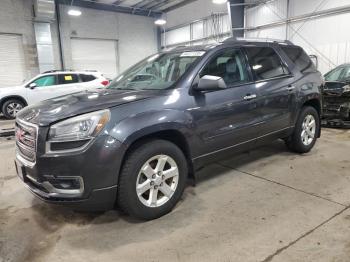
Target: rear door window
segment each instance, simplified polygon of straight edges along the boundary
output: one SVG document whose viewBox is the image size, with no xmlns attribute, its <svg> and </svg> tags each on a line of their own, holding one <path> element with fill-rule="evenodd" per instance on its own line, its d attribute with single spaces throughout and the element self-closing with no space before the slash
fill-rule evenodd
<svg viewBox="0 0 350 262">
<path fill-rule="evenodd" d="M 311 59 L 310 58 L 305 52 L 302 48 L 295 46 L 281 46 L 282 49 L 286 54 L 289 58 L 296 66 L 301 72 L 313 72 L 317 71 L 315 66 Z"/>
<path fill-rule="evenodd" d="M 82 82 L 89 82 L 95 80 L 96 78 L 95 76 L 87 74 L 81 74 L 79 75 Z"/>
<path fill-rule="evenodd" d="M 288 68 L 283 64 L 281 59 L 274 49 L 269 47 L 245 47 L 246 52 L 248 57 L 249 64 L 256 79 L 257 80 L 265 80 L 278 77 L 286 76 L 290 74 Z"/>
<path fill-rule="evenodd" d="M 79 81 L 77 74 L 58 74 L 58 84 L 62 85 L 65 84 L 71 84 L 78 83 Z"/>
</svg>

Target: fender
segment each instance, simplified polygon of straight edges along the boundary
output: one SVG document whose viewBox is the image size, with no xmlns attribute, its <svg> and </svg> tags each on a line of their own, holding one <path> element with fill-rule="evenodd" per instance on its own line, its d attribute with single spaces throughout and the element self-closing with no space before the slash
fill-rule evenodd
<svg viewBox="0 0 350 262">
<path fill-rule="evenodd" d="M 180 110 L 166 109 L 167 110 L 145 112 L 126 118 L 115 125 L 109 135 L 113 137 L 122 143 L 128 148 L 137 140 L 143 137 L 145 137 L 161 131 L 176 131 L 180 133 L 186 141 L 188 148 L 192 149 L 190 155 L 191 159 L 195 153 L 199 140 L 191 130 L 192 122 L 192 117 L 188 114 Z"/>
</svg>

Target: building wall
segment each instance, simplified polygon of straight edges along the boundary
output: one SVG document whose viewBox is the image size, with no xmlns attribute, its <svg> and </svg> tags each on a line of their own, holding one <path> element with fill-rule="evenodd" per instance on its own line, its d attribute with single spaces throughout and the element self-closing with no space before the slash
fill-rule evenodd
<svg viewBox="0 0 350 262">
<path fill-rule="evenodd" d="M 164 28 L 167 32 L 161 34 L 162 47 L 172 47 L 178 45 L 188 45 L 205 44 L 221 40 L 229 35 L 231 30 L 231 25 L 228 13 L 227 4 L 213 4 L 211 0 L 197 0 L 179 8 L 169 12 L 166 15 L 167 23 Z M 220 16 L 214 18 L 209 17 L 213 14 L 216 14 Z"/>
<path fill-rule="evenodd" d="M 182 24 L 191 22 L 211 15 L 211 13 L 227 12 L 227 8 L 226 4 L 213 4 L 211 0 L 197 0 L 179 8 L 169 12 L 166 15 L 167 21 L 166 28 L 170 28 Z"/>
<path fill-rule="evenodd" d="M 120 72 L 147 56 L 157 52 L 157 34 L 153 19 L 151 18 L 105 11 L 81 8 L 82 15 L 78 17 L 69 16 L 67 13 L 69 7 L 64 5 L 60 5 L 62 40 L 64 48 L 64 58 L 66 68 L 72 68 L 71 47 L 71 37 L 82 38 L 87 38 L 111 40 L 116 40 L 118 43 L 118 51 L 117 53 L 119 62 L 118 67 Z"/>
<path fill-rule="evenodd" d="M 291 40 L 292 42 L 301 46 L 310 54 L 318 56 L 319 69 L 323 74 L 338 65 L 350 61 L 350 34 L 346 33 L 348 30 L 347 25 L 350 18 L 350 13 L 339 14 L 307 19 L 307 20 L 280 25 L 262 29 L 246 31 L 245 37 L 265 37 Z M 245 12 L 245 26 L 249 28 L 264 25 L 273 22 L 284 21 L 287 17 L 288 10 L 288 17 L 291 18 L 333 8 L 344 7 L 350 7 L 350 2 L 347 0 L 330 0 L 326 1 L 320 0 L 289 0 L 289 7 L 286 0 L 277 0 L 252 8 L 247 8 Z"/>
<path fill-rule="evenodd" d="M 118 41 L 119 67 L 120 72 L 147 56 L 157 52 L 158 48 L 157 35 L 157 29 L 154 24 L 154 19 L 146 17 L 89 9 L 81 9 L 83 14 L 79 17 L 72 17 L 67 14 L 67 6 L 60 5 L 61 20 L 62 46 L 66 68 L 71 68 L 72 63 L 70 42 L 72 37 L 112 39 Z M 17 34 L 22 36 L 26 70 L 26 78 L 28 79 L 38 74 L 39 70 L 37 50 L 34 30 L 33 7 L 33 0 L 0 0 L 0 34 Z M 57 22 L 53 21 L 50 28 L 51 30 L 55 69 L 61 69 Z"/>
<path fill-rule="evenodd" d="M 0 34 L 16 34 L 21 36 L 23 48 L 26 71 L 26 77 L 27 79 L 39 72 L 35 37 L 34 33 L 34 29 L 32 19 L 32 0 L 1 0 L 0 5 L 1 5 L 0 12 Z"/>
</svg>

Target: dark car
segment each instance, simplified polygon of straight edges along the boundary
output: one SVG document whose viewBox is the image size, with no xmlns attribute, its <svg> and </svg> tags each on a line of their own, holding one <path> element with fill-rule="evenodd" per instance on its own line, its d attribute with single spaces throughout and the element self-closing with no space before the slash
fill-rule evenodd
<svg viewBox="0 0 350 262">
<path fill-rule="evenodd" d="M 143 219 L 153 219 L 168 213 L 179 200 L 184 190 L 187 178 L 195 179 L 195 171 L 204 165 L 237 152 L 249 150 L 276 139 L 284 139 L 288 147 L 299 154 L 310 151 L 320 134 L 321 97 L 320 90 L 323 84 L 322 75 L 317 71 L 307 55 L 301 48 L 288 42 L 241 40 L 230 39 L 220 44 L 194 47 L 180 47 L 151 56 L 131 68 L 114 80 L 107 89 L 74 94 L 45 101 L 20 111 L 16 120 L 16 165 L 19 176 L 34 195 L 48 202 L 72 206 L 76 209 L 105 210 L 118 206 L 128 214 Z"/>
<path fill-rule="evenodd" d="M 326 74 L 325 73 L 325 78 L 326 82 L 323 91 L 323 113 L 324 111 L 323 119 L 326 124 L 345 126 L 350 126 L 350 64 L 344 64 L 337 67 Z"/>
</svg>

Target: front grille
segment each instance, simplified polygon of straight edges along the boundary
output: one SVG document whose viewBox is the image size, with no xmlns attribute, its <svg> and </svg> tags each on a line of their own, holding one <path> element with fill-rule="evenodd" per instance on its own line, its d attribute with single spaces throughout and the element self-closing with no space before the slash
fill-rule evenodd
<svg viewBox="0 0 350 262">
<path fill-rule="evenodd" d="M 350 101 L 350 97 L 344 96 L 324 96 L 324 103 L 327 104 L 340 104 L 338 105 L 345 103 L 349 103 Z"/>
<path fill-rule="evenodd" d="M 325 106 L 324 110 L 329 111 L 339 111 L 340 109 L 340 105 L 334 104 L 329 104 L 325 105 Z"/>
<path fill-rule="evenodd" d="M 16 141 L 16 148 L 19 155 L 28 161 L 35 163 L 36 159 L 36 155 L 37 133 L 37 127 L 33 125 L 25 123 L 21 121 L 16 121 L 15 129 Z"/>
</svg>

